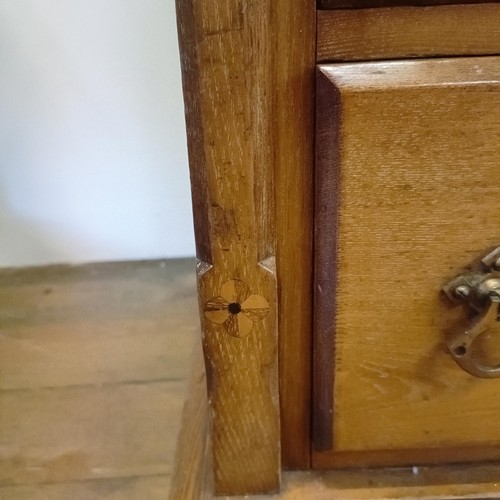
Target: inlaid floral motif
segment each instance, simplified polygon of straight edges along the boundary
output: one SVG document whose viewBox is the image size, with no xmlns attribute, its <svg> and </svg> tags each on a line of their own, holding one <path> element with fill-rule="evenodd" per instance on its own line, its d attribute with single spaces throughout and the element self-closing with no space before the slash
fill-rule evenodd
<svg viewBox="0 0 500 500">
<path fill-rule="evenodd" d="M 269 304 L 265 298 L 259 295 L 252 294 L 247 284 L 240 280 L 231 280 L 224 283 L 221 288 L 219 296 L 210 299 L 205 305 L 204 311 L 206 319 L 215 324 L 222 325 L 227 331 L 231 335 L 239 338 L 244 337 L 251 333 L 254 324 L 262 320 L 269 312 Z"/>
</svg>

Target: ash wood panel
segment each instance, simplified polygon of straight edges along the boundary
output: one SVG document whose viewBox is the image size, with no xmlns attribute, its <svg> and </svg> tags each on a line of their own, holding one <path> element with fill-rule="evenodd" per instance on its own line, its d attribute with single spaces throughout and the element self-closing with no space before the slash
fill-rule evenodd
<svg viewBox="0 0 500 500">
<path fill-rule="evenodd" d="M 449 449 L 448 461 L 456 459 L 454 448 L 473 446 L 484 449 L 483 459 L 489 456 L 488 446 L 500 446 L 500 431 L 496 424 L 499 408 L 496 399 L 500 381 L 474 378 L 459 369 L 443 347 L 443 338 L 450 325 L 464 325 L 464 311 L 450 308 L 439 294 L 442 285 L 475 258 L 499 243 L 496 216 L 500 189 L 500 69 L 498 57 L 371 63 L 321 66 L 322 78 L 329 80 L 332 90 L 330 100 L 335 101 L 340 93 L 340 140 L 338 169 L 331 161 L 319 162 L 317 167 L 331 173 L 339 181 L 339 220 L 335 325 L 335 372 L 332 452 L 314 452 L 313 461 L 334 465 L 336 452 L 409 450 L 394 462 L 409 463 L 413 450 Z M 480 459 L 480 454 L 471 453 L 471 459 Z M 332 231 L 326 224 L 319 230 Z"/>
<path fill-rule="evenodd" d="M 314 130 L 314 90 L 316 23 L 316 12 L 314 3 L 309 0 L 300 0 L 292 4 L 287 0 L 274 1 L 277 60 L 275 70 L 273 91 L 277 99 L 275 115 L 276 141 L 276 200 L 277 274 L 279 285 L 279 346 L 282 454 L 283 466 L 289 468 L 310 468 L 310 430 L 312 311 L 312 257 Z"/>
<path fill-rule="evenodd" d="M 317 58 L 319 62 L 336 61 L 387 59 L 420 57 L 490 55 L 500 54 L 500 5 L 496 3 L 477 5 L 449 5 L 433 7 L 402 7 L 373 9 L 318 11 L 318 29 Z"/>
<path fill-rule="evenodd" d="M 194 339 L 199 335 L 199 321 L 193 313 L 197 309 L 194 259 L 179 259 L 174 261 L 159 261 L 132 263 L 91 264 L 83 266 L 54 266 L 43 268 L 0 270 L 0 348 L 2 355 L 0 389 L 51 387 L 148 380 L 184 379 L 188 371 L 185 360 L 189 358 Z"/>
<path fill-rule="evenodd" d="M 496 0 L 413 0 L 318 0 L 318 9 L 345 9 L 368 8 L 393 7 L 398 6 L 414 6 L 418 7 L 425 6 L 435 6 L 451 4 L 471 4 L 496 3 Z"/>
<path fill-rule="evenodd" d="M 273 146 L 275 140 L 273 83 L 274 41 L 271 23 L 272 1 L 263 2 L 179 0 L 177 6 L 179 33 L 188 124 L 188 143 L 193 184 L 194 206 L 204 223 L 197 226 L 198 254 L 199 260 L 198 285 L 211 418 L 216 492 L 220 494 L 269 492 L 279 488 L 280 468 L 280 438 L 276 316 L 277 302 L 276 297 Z"/>
</svg>

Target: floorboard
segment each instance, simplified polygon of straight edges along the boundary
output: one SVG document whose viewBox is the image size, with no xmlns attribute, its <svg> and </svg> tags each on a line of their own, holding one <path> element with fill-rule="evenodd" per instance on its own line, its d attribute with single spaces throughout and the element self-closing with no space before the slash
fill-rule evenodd
<svg viewBox="0 0 500 500">
<path fill-rule="evenodd" d="M 53 266 L 41 268 L 0 270 L 0 500 L 69 499 L 147 499 L 166 498 L 170 485 L 175 447 L 185 393 L 191 351 L 199 330 L 193 258 L 157 261 L 89 264 L 82 266 Z"/>
</svg>

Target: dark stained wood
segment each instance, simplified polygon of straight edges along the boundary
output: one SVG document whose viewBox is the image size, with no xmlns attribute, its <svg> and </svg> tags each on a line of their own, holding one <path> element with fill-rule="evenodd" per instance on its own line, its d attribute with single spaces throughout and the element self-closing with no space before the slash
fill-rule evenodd
<svg viewBox="0 0 500 500">
<path fill-rule="evenodd" d="M 318 0 L 318 9 L 345 9 L 368 8 L 404 6 L 432 6 L 456 4 L 471 4 L 492 3 L 496 3 L 496 0 L 464 0 L 460 1 L 456 0 Z"/>
<path fill-rule="evenodd" d="M 313 410 L 312 431 L 313 445 L 316 450 L 328 450 L 332 447 L 334 362 L 334 339 L 336 310 L 338 213 L 340 204 L 339 193 L 340 130 L 338 124 L 341 119 L 341 109 L 340 94 L 332 86 L 330 80 L 319 70 L 317 76 L 317 87 L 316 140 L 315 249 L 314 307 L 313 386 Z"/>
<path fill-rule="evenodd" d="M 394 463 L 401 467 L 435 465 L 468 463 L 472 472 L 478 463 L 489 461 L 494 462 L 500 462 L 500 449 L 497 445 L 481 446 L 454 447 L 452 451 L 448 448 L 409 449 L 395 450 L 387 450 L 345 451 L 334 453 L 314 453 L 313 458 L 313 468 L 319 470 L 326 470 L 335 468 L 362 467 L 394 467 Z"/>
<path fill-rule="evenodd" d="M 337 61 L 390 59 L 447 56 L 494 55 L 500 53 L 500 3 L 476 5 L 449 5 L 430 7 L 402 7 L 354 10 L 331 10 L 318 12 L 318 29 L 317 58 L 318 62 Z"/>
<path fill-rule="evenodd" d="M 283 466 L 287 468 L 309 468 L 310 446 L 311 357 L 312 331 L 312 257 L 314 133 L 314 93 L 316 14 L 314 3 L 309 0 L 290 1 L 278 0 L 273 3 L 274 28 L 277 38 L 275 71 L 273 92 L 277 99 L 275 117 L 276 137 L 274 146 L 276 151 L 275 178 L 276 208 L 278 216 L 276 221 L 278 294 L 279 300 L 279 345 L 282 454 Z"/>
</svg>

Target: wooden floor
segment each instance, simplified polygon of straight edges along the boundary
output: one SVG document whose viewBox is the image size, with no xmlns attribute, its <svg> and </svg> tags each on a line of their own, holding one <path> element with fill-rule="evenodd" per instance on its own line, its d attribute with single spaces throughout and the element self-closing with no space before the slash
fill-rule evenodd
<svg viewBox="0 0 500 500">
<path fill-rule="evenodd" d="M 194 259 L 85 265 L 80 267 L 62 266 L 16 270 L 0 270 L 0 500 L 146 500 L 167 499 L 170 486 L 174 453 L 192 347 L 199 330 L 194 274 Z"/>
</svg>

